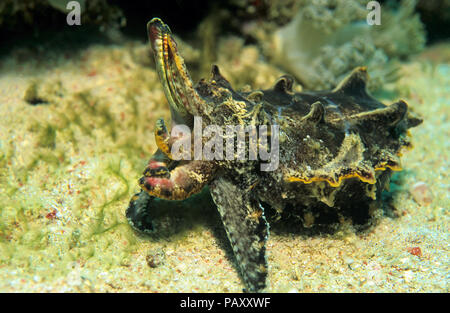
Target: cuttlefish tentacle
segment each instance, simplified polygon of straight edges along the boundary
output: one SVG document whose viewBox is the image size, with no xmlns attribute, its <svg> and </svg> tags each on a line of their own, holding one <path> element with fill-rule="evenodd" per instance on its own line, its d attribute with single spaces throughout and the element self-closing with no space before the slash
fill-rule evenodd
<svg viewBox="0 0 450 313">
<path fill-rule="evenodd" d="M 171 200 L 183 200 L 196 193 L 200 192 L 203 187 L 211 181 L 217 169 L 217 165 L 215 162 L 193 161 L 181 161 L 173 170 L 168 170 L 165 163 L 154 160 L 151 160 L 144 172 L 144 176 L 138 181 L 141 188 L 151 195 L 159 198 Z"/>
<path fill-rule="evenodd" d="M 178 50 L 177 45 L 173 37 L 169 27 L 158 18 L 153 18 L 147 25 L 148 34 L 151 45 L 154 52 L 156 67 L 171 109 L 172 117 L 176 123 L 182 122 L 186 122 L 191 119 L 193 115 L 198 115 L 206 105 L 204 101 L 194 88 L 194 84 L 187 70 L 185 63 Z"/>
</svg>

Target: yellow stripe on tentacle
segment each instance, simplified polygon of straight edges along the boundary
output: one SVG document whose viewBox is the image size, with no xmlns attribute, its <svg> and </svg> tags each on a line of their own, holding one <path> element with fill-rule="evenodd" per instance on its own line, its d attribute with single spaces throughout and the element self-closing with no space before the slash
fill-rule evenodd
<svg viewBox="0 0 450 313">
<path fill-rule="evenodd" d="M 171 159 L 172 159 L 171 153 L 171 149 L 169 143 L 169 141 L 170 137 L 166 126 L 163 119 L 161 118 L 156 121 L 155 130 L 155 139 L 157 147 L 165 154 Z"/>
</svg>

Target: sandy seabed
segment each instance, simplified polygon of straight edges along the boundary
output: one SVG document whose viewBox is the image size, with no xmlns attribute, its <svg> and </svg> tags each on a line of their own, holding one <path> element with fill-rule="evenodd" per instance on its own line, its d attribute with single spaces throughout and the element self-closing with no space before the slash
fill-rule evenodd
<svg viewBox="0 0 450 313">
<path fill-rule="evenodd" d="M 185 205 L 177 204 L 160 215 L 161 232 L 153 237 L 138 236 L 129 226 L 124 215 L 129 199 L 138 189 L 137 180 L 155 146 L 152 127 L 158 117 L 169 118 L 168 107 L 160 83 L 148 57 L 146 45 L 130 42 L 119 46 L 93 46 L 72 52 L 35 54 L 28 51 L 16 51 L 0 61 L 0 292 L 241 292 L 243 287 L 218 214 L 205 192 Z M 402 157 L 403 171 L 393 177 L 395 215 L 378 217 L 375 225 L 362 232 L 357 232 L 348 227 L 329 235 L 281 234 L 273 231 L 268 241 L 269 280 L 267 292 L 449 292 L 449 235 L 450 67 L 449 62 L 450 44 L 442 44 L 428 49 L 401 68 L 401 78 L 378 98 L 388 104 L 401 97 L 425 120 L 423 124 L 411 130 L 414 148 Z M 223 74 L 234 84 L 250 84 L 256 88 L 268 88 L 282 72 L 260 60 L 256 47 L 247 47 L 229 60 L 217 60 Z M 241 77 L 248 72 L 248 82 Z"/>
</svg>

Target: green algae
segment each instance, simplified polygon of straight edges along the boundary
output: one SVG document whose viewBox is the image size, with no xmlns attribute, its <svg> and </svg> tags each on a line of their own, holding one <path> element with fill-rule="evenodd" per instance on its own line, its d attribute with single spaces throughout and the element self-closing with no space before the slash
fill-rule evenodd
<svg viewBox="0 0 450 313">
<path fill-rule="evenodd" d="M 26 150 L 16 143 L 3 143 L 0 156 L 1 207 L 0 226 L 0 263 L 24 269 L 28 272 L 39 262 L 38 274 L 46 277 L 46 281 L 52 281 L 69 274 L 72 262 L 82 262 L 98 268 L 98 263 L 107 268 L 130 265 L 130 254 L 135 253 L 141 244 L 127 223 L 124 214 L 127 202 L 136 189 L 136 179 L 150 153 L 148 144 L 140 144 L 150 133 L 148 115 L 142 114 L 144 105 L 136 98 L 157 83 L 156 75 L 147 69 L 136 69 L 133 74 L 143 79 L 131 80 L 124 92 L 122 103 L 126 104 L 122 114 L 118 109 L 117 102 L 108 102 L 91 87 L 72 93 L 67 90 L 61 80 L 32 80 L 25 91 L 24 100 L 33 107 L 36 113 L 26 109 L 22 115 L 26 122 L 22 132 L 30 142 Z M 30 261 L 30 254 L 34 259 L 42 261 Z M 89 171 L 90 175 L 86 176 L 83 171 Z M 58 262 L 57 269 L 51 267 Z M 121 60 L 116 56 L 111 59 Z M 77 176 L 71 175 L 76 170 Z M 120 79 L 119 84 L 126 80 Z"/>
<path fill-rule="evenodd" d="M 56 145 L 56 134 L 57 130 L 55 126 L 51 124 L 47 124 L 41 131 L 38 141 L 38 143 L 40 147 L 54 149 Z"/>
<path fill-rule="evenodd" d="M 394 82 L 400 77 L 394 73 L 399 69 L 398 62 L 420 52 L 424 49 L 426 39 L 423 25 L 414 10 L 417 0 L 405 0 L 393 7 L 383 3 L 381 11 L 382 21 L 380 25 L 368 25 L 366 18 L 369 11 L 366 8 L 367 1 L 354 0 L 350 1 L 338 0 L 328 0 L 320 2 L 312 2 L 306 1 L 298 4 L 296 15 L 292 17 L 290 22 L 282 27 L 275 26 L 270 23 L 250 27 L 249 32 L 257 38 L 266 56 L 273 62 L 279 65 L 287 72 L 291 73 L 309 90 L 333 89 L 341 79 L 358 66 L 368 66 L 368 71 L 371 77 L 368 87 L 370 91 L 381 90 L 386 83 Z M 266 27 L 268 31 L 262 32 L 260 27 Z"/>
</svg>

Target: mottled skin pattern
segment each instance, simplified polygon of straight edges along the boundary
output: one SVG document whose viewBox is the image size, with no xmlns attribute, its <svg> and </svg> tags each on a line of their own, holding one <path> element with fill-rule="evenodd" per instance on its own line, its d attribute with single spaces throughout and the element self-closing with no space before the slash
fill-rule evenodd
<svg viewBox="0 0 450 313">
<path fill-rule="evenodd" d="M 243 278 L 247 291 L 254 292 L 260 291 L 266 287 L 267 267 L 265 248 L 269 230 L 264 211 L 269 208 L 280 213 L 289 210 L 311 222 L 323 212 L 334 211 L 337 215 L 366 210 L 379 201 L 381 191 L 387 188 L 392 171 L 401 170 L 399 157 L 402 149 L 410 147 L 406 129 L 420 124 L 421 120 L 410 115 L 406 102 L 402 101 L 386 106 L 366 93 L 367 72 L 365 68 L 357 68 L 333 91 L 293 93 L 293 79 L 289 76 L 283 76 L 277 81 L 272 89 L 241 93 L 234 91 L 226 79 L 221 75 L 217 66 L 213 66 L 211 79 L 201 81 L 194 87 L 169 29 L 161 20 L 156 18 L 148 23 L 148 32 L 161 81 L 172 112 L 172 125 L 183 124 L 192 127 L 194 116 L 202 116 L 203 125 L 279 125 L 279 167 L 274 171 L 264 172 L 260 170 L 260 160 L 250 161 L 208 161 L 202 160 L 174 161 L 170 153 L 173 142 L 181 138 L 172 138 L 163 121 L 157 121 L 155 133 L 158 150 L 150 160 L 139 183 L 142 191 L 133 197 L 127 211 L 127 216 L 132 226 L 141 231 L 152 230 L 151 222 L 146 217 L 154 197 L 175 200 L 182 200 L 199 191 L 207 184 L 220 214 Z"/>
</svg>

